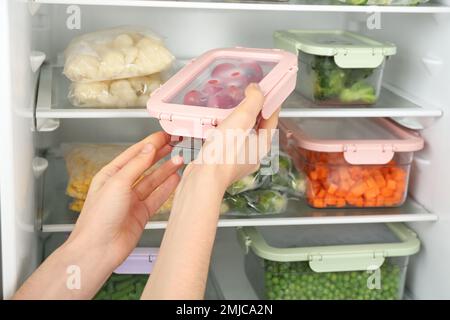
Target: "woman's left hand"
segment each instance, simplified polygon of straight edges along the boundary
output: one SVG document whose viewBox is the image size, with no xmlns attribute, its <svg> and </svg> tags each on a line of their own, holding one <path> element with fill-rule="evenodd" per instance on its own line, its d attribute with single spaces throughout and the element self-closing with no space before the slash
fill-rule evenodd
<svg viewBox="0 0 450 320">
<path fill-rule="evenodd" d="M 176 171 L 183 165 L 183 159 L 178 156 L 167 161 L 147 175 L 141 178 L 145 171 L 171 151 L 170 136 L 163 132 L 157 132 L 129 148 L 97 173 L 91 183 L 83 209 L 68 242 L 74 241 L 88 243 L 90 248 L 101 250 L 112 264 L 117 266 L 130 254 L 137 244 L 148 221 L 168 198 L 177 186 L 180 179 Z"/>
</svg>

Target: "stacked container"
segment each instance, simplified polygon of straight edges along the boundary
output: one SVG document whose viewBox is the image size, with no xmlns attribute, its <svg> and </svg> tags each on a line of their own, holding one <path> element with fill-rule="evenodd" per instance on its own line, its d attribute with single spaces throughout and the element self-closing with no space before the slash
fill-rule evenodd
<svg viewBox="0 0 450 320">
<path fill-rule="evenodd" d="M 259 298 L 264 299 L 360 299 L 371 300 L 402 299 L 409 256 L 419 251 L 420 243 L 415 233 L 402 224 L 378 224 L 364 225 L 306 226 L 265 227 L 258 228 L 250 227 L 238 228 L 238 237 L 245 252 L 245 269 L 248 278 Z"/>
<path fill-rule="evenodd" d="M 414 151 L 422 149 L 424 144 L 423 140 L 417 133 L 400 127 L 389 120 L 384 119 L 344 118 L 319 118 L 315 119 L 280 119 L 280 141 L 285 151 L 290 154 L 298 170 L 304 172 L 306 176 L 306 198 L 309 205 L 316 208 L 357 207 L 394 207 L 402 205 L 406 199 L 410 169 Z"/>
<path fill-rule="evenodd" d="M 274 41 L 276 47 L 298 54 L 298 69 L 296 90 L 305 97 L 319 105 L 368 105 L 375 104 L 379 96 L 382 77 L 386 57 L 396 54 L 396 48 L 393 44 L 380 42 L 354 33 L 344 31 L 316 30 L 289 30 L 274 32 Z"/>
</svg>

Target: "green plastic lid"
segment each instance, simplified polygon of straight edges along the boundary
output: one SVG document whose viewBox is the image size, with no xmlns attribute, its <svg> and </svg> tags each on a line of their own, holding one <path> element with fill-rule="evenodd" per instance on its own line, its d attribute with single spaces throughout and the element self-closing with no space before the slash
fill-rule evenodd
<svg viewBox="0 0 450 320">
<path fill-rule="evenodd" d="M 420 242 L 416 234 L 402 223 L 387 223 L 389 224 L 317 226 L 308 226 L 302 229 L 300 225 L 291 229 L 286 225 L 282 230 L 278 230 L 250 227 L 238 228 L 238 239 L 246 254 L 251 249 L 255 255 L 267 260 L 281 262 L 308 261 L 311 269 L 318 272 L 358 271 L 362 270 L 377 269 L 383 264 L 386 257 L 394 257 L 407 256 L 417 253 L 420 247 Z"/>
<path fill-rule="evenodd" d="M 337 65 L 342 68 L 376 68 L 382 64 L 386 56 L 394 55 L 396 51 L 395 45 L 390 43 L 382 43 L 364 36 L 346 31 L 336 30 L 287 30 L 283 31 L 278 31 L 274 32 L 275 47 L 282 49 L 298 54 L 298 50 L 308 54 L 324 56 L 333 56 Z"/>
</svg>

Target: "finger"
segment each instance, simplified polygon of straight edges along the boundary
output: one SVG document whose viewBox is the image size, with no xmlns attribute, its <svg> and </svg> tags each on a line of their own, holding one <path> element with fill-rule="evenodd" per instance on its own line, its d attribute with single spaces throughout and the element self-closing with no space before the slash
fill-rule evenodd
<svg viewBox="0 0 450 320">
<path fill-rule="evenodd" d="M 274 133 L 275 133 L 275 129 L 277 128 L 278 124 L 279 115 L 281 108 L 279 108 L 267 119 L 262 119 L 259 124 L 258 133 L 260 139 L 265 137 L 266 141 L 265 149 L 260 145 L 262 150 L 260 150 L 259 155 L 260 158 L 264 157 L 269 151 L 271 147 Z"/>
<path fill-rule="evenodd" d="M 139 142 L 130 147 L 122 153 L 111 162 L 108 164 L 114 167 L 121 168 L 132 159 L 138 155 L 142 149 L 144 145 L 152 144 L 156 150 L 158 150 L 170 142 L 170 135 L 162 131 L 160 131 L 150 135 Z"/>
<path fill-rule="evenodd" d="M 165 181 L 144 200 L 145 205 L 149 214 L 148 219 L 158 210 L 171 195 L 175 190 L 178 185 L 180 178 L 177 173 L 173 173 L 172 175 L 168 177 Z"/>
<path fill-rule="evenodd" d="M 95 176 L 91 183 L 90 190 L 94 191 L 98 190 L 105 182 L 119 171 L 127 162 L 138 154 L 142 148 L 146 143 L 152 143 L 156 149 L 159 149 L 155 158 L 155 162 L 162 158 L 169 153 L 168 149 L 172 148 L 169 144 L 170 140 L 170 136 L 164 132 L 160 131 L 149 136 L 137 143 L 127 149 L 108 164 L 101 169 Z M 169 145 L 169 147 L 165 146 Z"/>
<path fill-rule="evenodd" d="M 154 159 L 152 165 L 168 155 L 173 149 L 173 146 L 169 144 L 167 144 L 158 150 L 157 151 Z"/>
<path fill-rule="evenodd" d="M 112 177 L 110 181 L 116 181 L 124 184 L 131 187 L 135 182 L 151 165 L 156 154 L 156 150 L 154 146 L 150 143 L 144 145 L 139 153 L 135 157 L 130 160 Z"/>
<path fill-rule="evenodd" d="M 183 164 L 183 159 L 181 156 L 177 156 L 163 163 L 160 167 L 150 174 L 146 176 L 135 185 L 133 189 L 137 195 L 139 200 L 143 200 L 147 198 L 150 194 L 162 184 L 165 180 L 179 169 L 180 169 Z"/>
<path fill-rule="evenodd" d="M 247 130 L 253 128 L 255 124 L 257 117 L 261 110 L 265 99 L 262 92 L 257 84 L 250 84 L 245 91 L 245 98 L 235 109 L 219 126 L 220 129 L 240 129 Z"/>
</svg>

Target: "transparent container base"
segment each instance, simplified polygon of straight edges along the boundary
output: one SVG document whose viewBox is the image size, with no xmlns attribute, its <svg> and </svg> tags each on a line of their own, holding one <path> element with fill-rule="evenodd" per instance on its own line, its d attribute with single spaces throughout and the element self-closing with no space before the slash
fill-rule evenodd
<svg viewBox="0 0 450 320">
<path fill-rule="evenodd" d="M 353 105 L 372 105 L 376 103 L 378 99 L 380 91 L 384 62 L 378 68 L 341 68 L 335 62 L 333 56 L 321 56 L 308 54 L 303 52 L 299 52 L 299 68 L 297 76 L 297 80 L 296 89 L 299 93 L 319 106 L 323 105 L 336 106 L 344 105 L 348 106 Z"/>
</svg>

